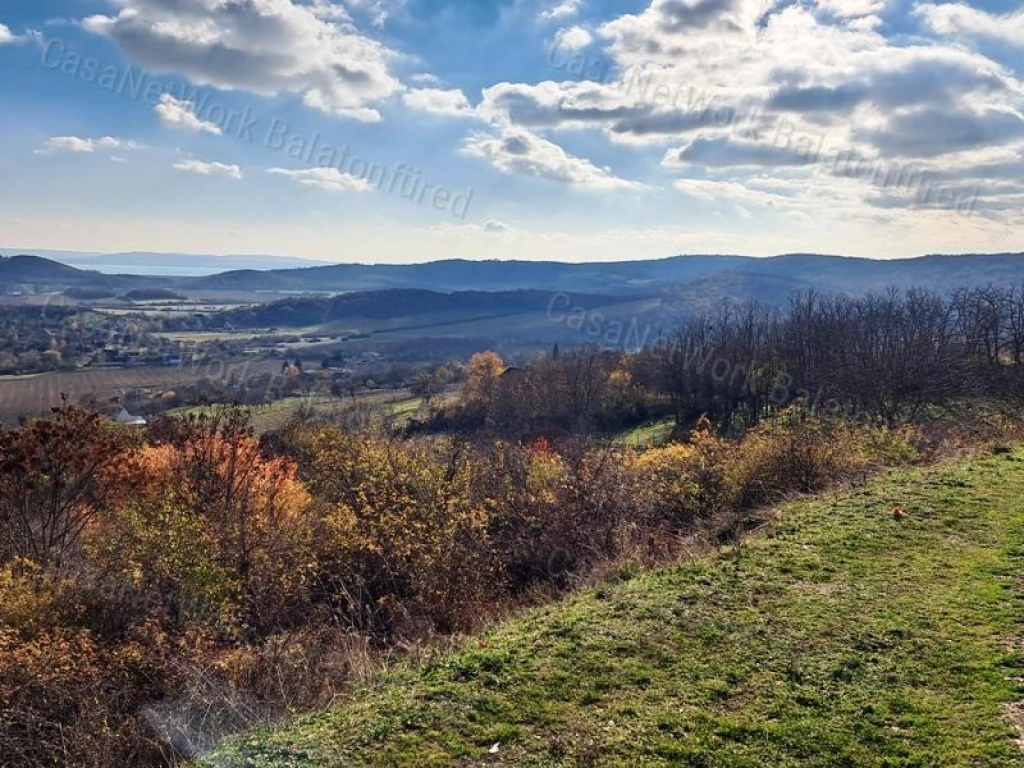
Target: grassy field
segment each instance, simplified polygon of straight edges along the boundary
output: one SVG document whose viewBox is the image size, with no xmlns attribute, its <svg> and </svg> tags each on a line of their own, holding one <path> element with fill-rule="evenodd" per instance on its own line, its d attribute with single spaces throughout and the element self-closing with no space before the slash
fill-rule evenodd
<svg viewBox="0 0 1024 768">
<path fill-rule="evenodd" d="M 1024 454 L 1007 454 L 883 476 L 851 491 L 788 504 L 744 543 L 676 567 L 585 591 L 561 603 L 531 611 L 466 644 L 463 650 L 429 666 L 400 665 L 332 710 L 237 739 L 204 762 L 205 766 L 516 765 L 521 766 L 1023 766 L 1024 760 L 1008 715 L 1021 691 L 1024 602 Z"/>
<path fill-rule="evenodd" d="M 611 440 L 612 444 L 622 447 L 641 448 L 655 447 L 667 443 L 671 436 L 675 425 L 675 420 L 671 418 L 661 420 L 646 424 L 623 431 L 612 436 Z"/>
<path fill-rule="evenodd" d="M 368 408 L 387 417 L 396 428 L 405 426 L 421 406 L 423 402 L 421 398 L 410 396 L 408 389 L 370 391 L 357 394 L 356 398 L 312 395 L 307 396 L 284 398 L 262 406 L 247 407 L 253 429 L 260 434 L 280 428 L 299 415 L 302 409 L 308 409 L 318 416 L 329 416 L 333 413 L 338 413 L 355 406 Z M 212 415 L 228 407 L 223 405 L 188 406 L 171 410 L 167 415 Z"/>
</svg>

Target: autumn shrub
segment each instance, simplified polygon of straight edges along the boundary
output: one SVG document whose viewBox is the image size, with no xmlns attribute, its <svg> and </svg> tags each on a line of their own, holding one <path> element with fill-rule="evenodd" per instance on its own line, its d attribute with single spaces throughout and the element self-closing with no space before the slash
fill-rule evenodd
<svg viewBox="0 0 1024 768">
<path fill-rule="evenodd" d="M 227 632 L 256 636 L 300 621 L 307 569 L 305 551 L 313 523 L 307 512 L 311 501 L 302 483 L 295 478 L 295 465 L 283 459 L 263 456 L 257 439 L 238 424 L 194 420 L 164 434 L 162 442 L 142 448 L 127 471 L 145 480 L 92 540 L 94 560 L 103 562 L 123 583 L 156 599 L 163 617 L 179 627 L 190 621 L 203 621 Z"/>
<path fill-rule="evenodd" d="M 918 446 L 921 442 L 920 431 L 912 425 L 905 425 L 895 428 L 883 425 L 879 427 L 864 427 L 857 431 L 857 448 L 866 462 L 877 466 L 890 467 L 909 466 L 921 460 L 922 454 Z"/>
<path fill-rule="evenodd" d="M 144 704 L 162 692 L 163 677 L 157 656 L 133 638 L 111 646 L 78 624 L 83 607 L 77 602 L 75 584 L 31 563 L 19 561 L 0 569 L 0 753 L 3 765 L 32 766 L 96 766 L 154 764 L 160 760 L 161 748 L 138 714 Z"/>
<path fill-rule="evenodd" d="M 358 628 L 389 634 L 406 632 L 421 622 L 430 630 L 447 631 L 473 626 L 493 588 L 495 569 L 488 532 L 488 511 L 474 504 L 468 491 L 473 468 L 458 443 L 449 440 L 407 443 L 376 435 L 346 435 L 333 428 L 318 433 L 309 470 L 310 486 L 323 507 L 321 530 L 316 538 L 320 587 L 340 616 Z"/>
<path fill-rule="evenodd" d="M 612 559 L 629 548 L 635 533 L 646 525 L 645 515 L 633 503 L 629 473 L 614 450 L 592 448 L 583 443 L 565 443 L 558 452 L 547 440 L 539 440 L 524 447 L 501 442 L 482 450 L 474 477 L 474 492 L 491 512 L 490 522 L 496 557 L 513 594 L 542 583 L 555 588 L 563 587 L 596 563 Z"/>
<path fill-rule="evenodd" d="M 626 460 L 635 489 L 637 503 L 643 507 L 649 507 L 656 519 L 665 521 L 678 529 L 690 528 L 701 520 L 709 518 L 722 509 L 736 505 L 735 489 L 728 474 L 730 463 L 735 455 L 736 445 L 716 435 L 707 419 L 701 419 L 691 433 L 687 443 L 676 443 L 660 448 L 653 448 L 628 454 Z"/>
<path fill-rule="evenodd" d="M 856 435 L 847 425 L 818 418 L 798 407 L 791 407 L 772 419 L 764 421 L 748 432 L 726 463 L 726 472 L 735 497 L 734 505 L 742 509 L 777 500 L 790 493 L 808 493 L 818 490 L 863 468 L 863 457 L 857 450 Z"/>
<path fill-rule="evenodd" d="M 69 407 L 58 409 L 47 419 L 37 419 L 13 431 L 0 430 L 0 564 L 17 556 L 30 559 L 38 564 L 61 568 L 75 551 L 86 528 L 99 516 L 116 505 L 130 489 L 109 480 L 108 472 L 130 448 L 131 437 L 125 430 L 100 418 L 97 414 Z"/>
</svg>

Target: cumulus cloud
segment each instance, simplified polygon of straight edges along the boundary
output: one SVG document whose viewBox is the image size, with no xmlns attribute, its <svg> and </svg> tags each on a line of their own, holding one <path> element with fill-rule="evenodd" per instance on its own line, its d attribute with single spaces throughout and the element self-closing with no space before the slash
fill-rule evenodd
<svg viewBox="0 0 1024 768">
<path fill-rule="evenodd" d="M 980 188 L 996 208 L 996 198 L 1024 180 L 1024 168 L 989 157 L 999 153 L 1018 159 L 1024 150 L 1024 84 L 1016 71 L 966 47 L 918 37 L 888 38 L 879 15 L 898 9 L 887 0 L 814 0 L 810 3 L 778 3 L 773 0 L 651 0 L 639 12 L 623 14 L 596 27 L 595 36 L 606 43 L 602 68 L 576 73 L 567 46 L 555 45 L 548 64 L 578 78 L 534 83 L 501 82 L 484 89 L 476 113 L 501 131 L 501 138 L 477 139 L 476 151 L 510 172 L 548 174 L 547 164 L 533 162 L 533 151 L 516 156 L 502 141 L 520 129 L 530 134 L 592 129 L 625 149 L 661 147 L 662 167 L 679 173 L 697 167 L 718 178 L 680 181 L 678 188 L 691 196 L 720 194 L 745 207 L 768 203 L 763 191 L 771 182 L 794 192 L 776 199 L 790 205 L 799 196 L 811 208 L 842 210 L 844 216 L 867 215 L 874 175 L 837 173 L 826 167 L 829 158 L 844 158 L 870 169 L 925 161 L 929 169 L 960 167 L 968 185 L 982 172 L 995 178 Z M 1018 40 L 1022 12 L 994 16 L 961 4 L 925 5 L 916 12 L 940 33 Z"/>
<path fill-rule="evenodd" d="M 465 154 L 486 159 L 501 172 L 535 177 L 592 190 L 616 190 L 641 188 L 640 184 L 617 177 L 607 169 L 599 168 L 585 159 L 573 156 L 553 142 L 521 129 L 507 129 L 498 136 L 478 134 L 467 140 L 463 150 Z"/>
<path fill-rule="evenodd" d="M 201 120 L 195 113 L 194 104 L 189 101 L 178 99 L 168 93 L 161 95 L 160 103 L 155 106 L 155 112 L 162 125 L 169 128 L 195 133 L 207 133 L 215 135 L 221 135 L 222 131 L 220 127 L 214 123 Z"/>
<path fill-rule="evenodd" d="M 427 73 L 414 73 L 408 77 L 408 81 L 417 85 L 430 86 L 437 86 L 442 84 L 441 78 L 432 73 Z"/>
<path fill-rule="evenodd" d="M 8 27 L 0 22 L 0 45 L 16 44 L 24 41 L 25 38 L 14 35 Z"/>
<path fill-rule="evenodd" d="M 1005 14 L 993 14 L 963 3 L 930 4 L 926 3 L 917 6 L 914 11 L 933 31 L 941 35 L 989 38 L 1024 47 L 1024 9 Z"/>
<path fill-rule="evenodd" d="M 768 109 L 802 112 L 849 112 L 863 104 L 892 109 L 925 104 L 946 105 L 965 93 L 992 94 L 1013 92 L 1017 85 L 992 63 L 987 65 L 972 56 L 955 52 L 920 50 L 909 59 L 898 56 L 888 65 L 882 65 L 864 72 L 861 76 L 832 85 L 783 86 L 766 101 Z"/>
<path fill-rule="evenodd" d="M 936 107 L 926 110 L 895 116 L 883 128 L 873 131 L 858 131 L 857 135 L 869 142 L 883 154 L 910 157 L 927 157 L 1002 144 L 1012 141 L 1024 139 L 1024 115 L 1013 110 L 992 108 L 952 110 Z M 922 135 L 927 135 L 928 141 L 921 141 Z"/>
<path fill-rule="evenodd" d="M 626 93 L 614 87 L 592 82 L 577 83 L 545 81 L 537 84 L 511 83 L 499 83 L 484 90 L 478 112 L 489 119 L 533 128 L 546 127 L 580 128 L 597 125 L 636 114 L 649 114 L 652 109 L 651 105 L 642 103 L 635 94 Z"/>
<path fill-rule="evenodd" d="M 699 138 L 682 148 L 668 151 L 662 164 L 667 167 L 682 167 L 689 165 L 722 168 L 751 166 L 756 167 L 787 167 L 807 165 L 815 161 L 812 154 L 770 144 L 731 139 L 727 137 Z"/>
<path fill-rule="evenodd" d="M 119 0 L 118 14 L 89 16 L 83 23 L 86 29 L 114 40 L 126 55 L 153 71 L 186 75 L 194 83 L 267 95 L 298 93 L 307 105 L 321 111 L 366 121 L 381 119 L 373 104 L 398 92 L 402 86 L 389 70 L 397 54 L 357 31 L 339 3 L 322 2 L 311 6 L 288 0 Z"/>
<path fill-rule="evenodd" d="M 473 113 L 466 95 L 459 89 L 448 90 L 432 88 L 410 90 L 404 93 L 402 99 L 404 104 L 413 109 L 439 115 L 458 116 L 466 116 Z"/>
<path fill-rule="evenodd" d="M 593 42 L 593 36 L 588 30 L 579 26 L 560 29 L 555 38 L 555 45 L 567 50 L 574 51 L 579 50 L 588 46 Z"/>
<path fill-rule="evenodd" d="M 560 0 L 556 4 L 540 13 L 539 18 L 542 21 L 556 21 L 565 19 L 574 16 L 580 11 L 582 4 L 582 0 Z"/>
<path fill-rule="evenodd" d="M 135 142 L 108 136 L 97 139 L 85 138 L 73 136 L 50 137 L 42 149 L 35 150 L 35 154 L 80 153 L 93 153 L 101 150 L 138 149 L 139 145 Z"/>
<path fill-rule="evenodd" d="M 791 205 L 792 201 L 788 198 L 748 187 L 738 182 L 702 179 L 679 179 L 674 182 L 674 188 L 688 197 L 704 202 L 727 203 L 742 207 L 741 215 L 749 215 L 746 207 L 773 206 L 781 203 Z"/>
<path fill-rule="evenodd" d="M 343 172 L 336 168 L 330 167 L 320 167 L 308 169 L 293 170 L 278 168 L 269 169 L 268 173 L 287 177 L 302 185 L 330 192 L 363 192 L 371 189 L 371 185 L 367 179 Z"/>
<path fill-rule="evenodd" d="M 172 165 L 176 169 L 185 172 L 205 176 L 213 176 L 239 180 L 243 179 L 243 174 L 241 168 L 237 165 L 231 165 L 218 162 L 207 162 L 196 160 L 183 160 Z"/>
<path fill-rule="evenodd" d="M 880 13 L 886 9 L 889 0 L 817 0 L 817 7 L 838 18 L 855 18 L 868 16 Z"/>
</svg>

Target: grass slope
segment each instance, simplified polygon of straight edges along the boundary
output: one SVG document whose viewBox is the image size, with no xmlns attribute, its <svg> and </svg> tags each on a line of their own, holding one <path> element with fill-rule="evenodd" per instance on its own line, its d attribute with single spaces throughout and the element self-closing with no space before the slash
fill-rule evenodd
<svg viewBox="0 0 1024 768">
<path fill-rule="evenodd" d="M 210 766 L 502 765 L 530 766 L 1021 766 L 1024 761 L 1006 717 L 1006 705 L 1020 698 L 1021 659 L 1014 645 L 1024 607 L 1024 455 L 1004 455 L 887 475 L 849 492 L 787 504 L 769 526 L 740 546 L 684 565 L 585 592 L 507 623 L 442 662 L 424 668 L 400 667 L 337 708 L 237 739 L 204 763 Z M 897 521 L 890 510 L 900 504 L 907 517 Z"/>
</svg>

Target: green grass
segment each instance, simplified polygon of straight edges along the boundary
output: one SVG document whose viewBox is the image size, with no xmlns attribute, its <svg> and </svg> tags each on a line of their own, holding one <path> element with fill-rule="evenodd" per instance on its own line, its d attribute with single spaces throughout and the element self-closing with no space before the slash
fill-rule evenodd
<svg viewBox="0 0 1024 768">
<path fill-rule="evenodd" d="M 463 650 L 432 666 L 399 665 L 374 685 L 357 691 L 337 708 L 240 737 L 206 760 L 208 766 L 428 766 L 432 765 L 599 766 L 1022 766 L 1024 760 L 1004 715 L 1006 704 L 1021 699 L 1022 659 L 1015 646 L 1024 612 L 1024 455 L 1008 454 L 879 477 L 854 490 L 785 505 L 774 520 L 737 547 L 672 568 L 583 592 L 559 604 L 533 610 L 466 644 Z M 900 504 L 907 518 L 896 521 L 890 510 Z"/>
<path fill-rule="evenodd" d="M 344 402 L 337 398 L 323 396 L 311 397 L 306 396 L 284 398 L 264 405 L 247 407 L 241 409 L 249 413 L 251 426 L 258 434 L 281 428 L 297 415 L 302 407 L 310 407 L 317 411 L 325 411 L 331 408 L 336 408 Z M 198 416 L 203 415 L 212 417 L 230 406 L 215 404 L 203 406 L 186 406 L 168 411 L 168 415 L 177 416 L 191 415 Z"/>
<path fill-rule="evenodd" d="M 669 418 L 646 424 L 623 431 L 612 436 L 611 440 L 612 444 L 620 447 L 643 448 L 660 446 L 667 443 L 672 434 L 675 424 L 674 418 Z"/>
<path fill-rule="evenodd" d="M 348 397 L 336 397 L 319 395 L 290 397 L 259 406 L 243 407 L 249 414 L 251 426 L 259 434 L 279 429 L 298 416 L 302 408 L 308 408 L 320 416 L 329 416 L 359 403 L 384 415 L 393 422 L 396 427 L 404 427 L 422 405 L 422 398 L 404 396 L 405 390 L 388 390 L 384 392 L 368 392 L 358 394 L 355 401 Z M 212 416 L 229 406 L 215 405 L 185 406 L 167 411 L 171 416 L 200 415 Z"/>
</svg>

